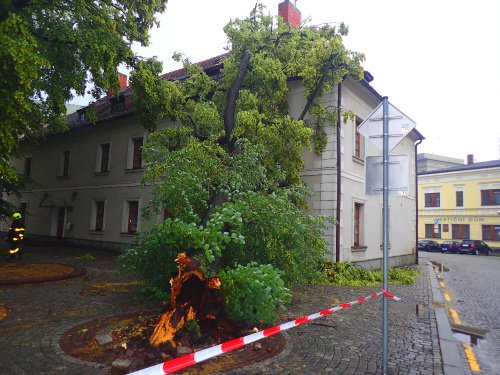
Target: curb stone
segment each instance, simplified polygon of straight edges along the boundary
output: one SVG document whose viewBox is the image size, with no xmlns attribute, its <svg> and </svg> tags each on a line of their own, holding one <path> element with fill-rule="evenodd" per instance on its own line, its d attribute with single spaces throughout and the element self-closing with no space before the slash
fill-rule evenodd
<svg viewBox="0 0 500 375">
<path fill-rule="evenodd" d="M 435 313 L 440 346 L 443 364 L 443 370 L 445 375 L 465 375 L 464 371 L 461 365 L 461 360 L 458 349 L 457 343 L 452 334 L 451 327 L 444 307 L 439 307 L 436 305 L 434 309 Z M 431 263 L 427 260 L 427 265 L 429 268 L 429 273 L 431 285 L 433 302 L 435 302 L 442 306 L 443 298 L 440 287 L 438 282 L 436 273 Z"/>
</svg>

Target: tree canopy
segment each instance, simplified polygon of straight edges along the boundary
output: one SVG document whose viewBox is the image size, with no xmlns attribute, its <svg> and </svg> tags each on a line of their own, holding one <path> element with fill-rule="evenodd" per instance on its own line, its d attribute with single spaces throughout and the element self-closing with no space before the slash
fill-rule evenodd
<svg viewBox="0 0 500 375">
<path fill-rule="evenodd" d="M 146 46 L 149 41 L 148 30 L 157 23 L 156 14 L 165 10 L 167 0 L 96 0 L 92 1 L 82 0 L 63 1 L 1 0 L 0 5 L 0 98 L 0 181 L 1 192 L 19 190 L 17 173 L 9 164 L 9 160 L 17 153 L 20 140 L 32 140 L 40 137 L 46 127 L 58 132 L 65 129 L 64 116 L 66 112 L 65 103 L 77 95 L 84 95 L 89 86 L 95 99 L 109 89 L 118 87 L 117 67 L 123 63 L 133 67 L 135 59 L 131 46 L 134 41 Z M 4 215 L 9 208 L 3 201 L 0 205 L 0 215 Z"/>
<path fill-rule="evenodd" d="M 152 132 L 142 152 L 147 164 L 145 182 L 153 185 L 153 197 L 148 208 L 151 226 L 141 234 L 138 245 L 123 256 L 125 267 L 158 291 L 168 289 L 167 281 L 176 268 L 174 261 L 178 253 L 185 252 L 197 260 L 208 275 L 224 274 L 226 285 L 241 285 L 227 280 L 238 273 L 256 276 L 262 270 L 255 268 L 255 264 L 269 264 L 283 271 L 283 277 L 288 286 L 311 281 L 326 248 L 323 236 L 325 218 L 309 215 L 305 210 L 305 200 L 309 193 L 299 173 L 303 165 L 302 151 L 311 147 L 316 135 L 324 135 L 323 126 L 336 122 L 337 109 L 323 102 L 324 96 L 348 74 L 361 79 L 363 55 L 346 49 L 341 41 L 347 30 L 346 26 L 299 27 L 295 29 L 285 23 L 266 14 L 263 6 L 257 5 L 248 18 L 232 20 L 225 28 L 228 52 L 220 75 L 211 78 L 198 66 L 179 53 L 175 57 L 182 61 L 189 77 L 182 81 L 168 81 L 160 76 L 162 65 L 156 59 L 140 62 L 132 75 L 132 86 L 136 113 L 145 127 Z M 290 78 L 299 79 L 305 90 L 306 105 L 300 118 L 292 118 L 289 108 Z M 166 116 L 176 125 L 159 129 L 157 124 Z M 156 217 L 165 213 L 169 216 L 163 223 L 157 223 Z M 325 146 L 316 138 L 318 152 Z M 242 269 L 247 265 L 254 271 L 248 273 Z"/>
</svg>

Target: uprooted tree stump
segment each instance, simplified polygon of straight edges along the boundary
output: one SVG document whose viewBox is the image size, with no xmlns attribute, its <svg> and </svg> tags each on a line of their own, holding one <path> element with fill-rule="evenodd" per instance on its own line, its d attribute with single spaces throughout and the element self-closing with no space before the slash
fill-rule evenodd
<svg viewBox="0 0 500 375">
<path fill-rule="evenodd" d="M 223 303 L 219 293 L 221 284 L 219 278 L 215 277 L 211 278 L 207 278 L 201 269 L 199 263 L 194 259 L 187 257 L 185 253 L 181 253 L 176 260 L 179 266 L 179 271 L 177 275 L 170 280 L 171 288 L 171 293 L 170 302 L 167 306 L 165 312 L 161 315 L 153 333 L 150 338 L 150 343 L 157 347 L 163 344 L 169 344 L 176 348 L 177 344 L 175 340 L 176 334 L 185 327 L 186 323 L 191 320 L 197 321 L 202 330 L 222 324 L 223 308 Z M 223 322 L 226 327 L 230 326 L 228 322 Z"/>
</svg>

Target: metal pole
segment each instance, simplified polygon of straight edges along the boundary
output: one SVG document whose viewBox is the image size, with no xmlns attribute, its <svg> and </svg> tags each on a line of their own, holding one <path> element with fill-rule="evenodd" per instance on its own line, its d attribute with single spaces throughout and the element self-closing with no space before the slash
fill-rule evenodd
<svg viewBox="0 0 500 375">
<path fill-rule="evenodd" d="M 388 240 L 389 236 L 388 223 L 388 203 L 389 175 L 389 144 L 388 140 L 389 136 L 388 132 L 389 128 L 388 99 L 385 95 L 383 98 L 383 291 L 388 290 Z M 388 354 L 388 300 L 384 295 L 383 302 L 383 349 L 382 374 L 387 374 Z"/>
</svg>

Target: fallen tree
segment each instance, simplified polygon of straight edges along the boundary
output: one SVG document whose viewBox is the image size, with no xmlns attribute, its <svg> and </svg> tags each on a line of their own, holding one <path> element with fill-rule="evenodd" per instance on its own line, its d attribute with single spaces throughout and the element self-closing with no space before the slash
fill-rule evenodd
<svg viewBox="0 0 500 375">
<path fill-rule="evenodd" d="M 219 75 L 208 76 L 201 67 L 178 55 L 188 73 L 186 80 L 172 82 L 161 78 L 161 63 L 153 59 L 139 63 L 131 77 L 136 113 L 151 134 L 142 152 L 147 165 L 145 182 L 153 185 L 153 197 L 145 213 L 151 220 L 150 226 L 142 232 L 137 246 L 122 257 L 125 269 L 146 282 L 149 292 L 161 296 L 169 292 L 167 281 L 171 278 L 170 300 L 151 339 L 154 346 L 169 342 L 175 346 L 175 334 L 190 320 L 203 321 L 220 318 L 225 313 L 242 321 L 271 321 L 275 316 L 275 311 L 291 299 L 287 287 L 309 282 L 315 278 L 325 251 L 323 233 L 327 218 L 309 215 L 305 203 L 309 193 L 298 172 L 303 166 L 302 151 L 313 146 L 318 153 L 326 146 L 324 125 L 337 122 L 337 108 L 324 104 L 321 98 L 347 75 L 362 77 L 362 55 L 346 50 L 341 39 L 348 30 L 344 27 L 306 27 L 292 28 L 281 20 L 265 15 L 263 6 L 258 5 L 245 20 L 232 20 L 225 28 L 229 50 Z M 289 102 L 291 78 L 300 80 L 306 103 L 298 119 L 291 117 Z M 158 129 L 159 121 L 169 117 L 176 126 Z M 158 224 L 158 216 L 167 218 Z"/>
</svg>

